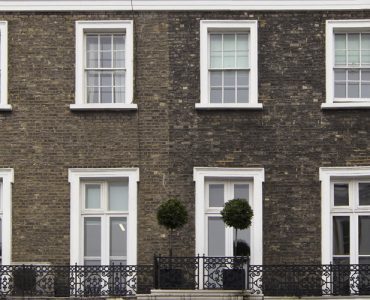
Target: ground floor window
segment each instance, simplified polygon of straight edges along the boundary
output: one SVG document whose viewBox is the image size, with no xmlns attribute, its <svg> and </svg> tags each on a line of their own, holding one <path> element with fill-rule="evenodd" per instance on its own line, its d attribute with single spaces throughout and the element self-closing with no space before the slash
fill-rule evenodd
<svg viewBox="0 0 370 300">
<path fill-rule="evenodd" d="M 0 169 L 0 264 L 7 265 L 11 264 L 11 234 L 12 230 L 11 213 L 11 186 L 14 180 L 14 174 L 13 169 Z"/>
<path fill-rule="evenodd" d="M 249 229 L 238 232 L 237 254 L 245 254 L 247 250 L 250 254 L 252 264 L 262 264 L 262 184 L 264 180 L 264 170 L 261 168 L 194 168 L 194 179 L 196 186 L 196 253 L 211 256 L 233 256 L 235 230 L 225 226 L 222 220 L 220 213 L 225 203 L 229 200 L 236 198 L 242 198 L 249 202 L 254 212 L 252 224 Z"/>
<path fill-rule="evenodd" d="M 135 265 L 137 260 L 137 184 L 139 177 L 138 169 L 70 169 L 69 174 L 69 180 L 71 184 L 71 264 L 75 263 L 87 265 L 95 265 L 124 264 Z"/>
</svg>

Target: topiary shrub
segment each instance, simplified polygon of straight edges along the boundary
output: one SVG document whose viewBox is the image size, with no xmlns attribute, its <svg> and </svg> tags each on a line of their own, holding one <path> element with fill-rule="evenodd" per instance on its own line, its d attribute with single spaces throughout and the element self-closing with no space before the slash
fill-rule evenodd
<svg viewBox="0 0 370 300">
<path fill-rule="evenodd" d="M 157 212 L 157 217 L 158 223 L 166 228 L 169 232 L 169 254 L 172 258 L 172 237 L 173 231 L 182 227 L 187 223 L 188 219 L 188 214 L 186 209 L 184 205 L 177 199 L 170 199 L 160 205 Z"/>
<path fill-rule="evenodd" d="M 253 216 L 253 211 L 248 202 L 244 199 L 234 199 L 227 201 L 221 213 L 222 218 L 224 222 L 227 226 L 235 228 L 236 231 L 234 243 L 234 255 L 237 255 L 237 248 L 236 244 L 237 240 L 237 231 L 240 230 L 247 229 L 251 224 Z"/>
</svg>

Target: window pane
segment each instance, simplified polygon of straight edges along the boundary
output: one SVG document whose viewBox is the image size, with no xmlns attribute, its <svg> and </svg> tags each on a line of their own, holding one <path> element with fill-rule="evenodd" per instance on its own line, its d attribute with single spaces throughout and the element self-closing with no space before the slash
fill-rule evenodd
<svg viewBox="0 0 370 300">
<path fill-rule="evenodd" d="M 359 84 L 357 83 L 349 83 L 348 86 L 348 97 L 351 98 L 359 98 Z"/>
<path fill-rule="evenodd" d="M 225 50 L 223 59 L 224 59 L 223 63 L 223 67 L 226 68 L 235 68 L 235 52 L 233 51 L 226 51 Z"/>
<path fill-rule="evenodd" d="M 242 230 L 238 230 L 237 235 L 236 253 L 234 253 L 234 255 L 241 256 L 249 256 L 250 254 L 250 228 Z M 235 239 L 236 233 L 235 228 L 233 231 L 234 240 Z"/>
<path fill-rule="evenodd" d="M 87 86 L 92 87 L 100 86 L 99 85 L 99 73 L 94 71 L 88 71 L 87 74 Z"/>
<path fill-rule="evenodd" d="M 222 35 L 220 34 L 211 34 L 210 37 L 210 50 L 211 56 L 210 54 L 211 59 L 210 66 L 212 68 L 222 68 Z"/>
<path fill-rule="evenodd" d="M 238 71 L 237 74 L 237 85 L 240 86 L 249 86 L 249 71 Z"/>
<path fill-rule="evenodd" d="M 87 90 L 87 103 L 98 103 L 99 101 L 99 88 L 97 87 L 88 87 Z"/>
<path fill-rule="evenodd" d="M 88 51 L 86 56 L 87 60 L 87 62 L 86 64 L 87 68 L 98 68 L 98 52 L 96 51 Z"/>
<path fill-rule="evenodd" d="M 346 84 L 344 83 L 335 83 L 335 98 L 346 98 Z"/>
<path fill-rule="evenodd" d="M 113 49 L 116 51 L 124 51 L 125 49 L 125 36 L 123 35 L 114 35 L 113 38 Z"/>
<path fill-rule="evenodd" d="M 110 264 L 113 265 L 113 264 L 116 265 L 127 265 L 127 261 L 125 260 L 110 260 Z"/>
<path fill-rule="evenodd" d="M 359 260 L 359 264 L 366 264 L 370 265 L 370 257 L 360 257 Z M 370 273 L 366 272 L 367 273 L 366 276 L 369 276 L 369 274 Z M 370 281 L 370 278 L 369 279 Z"/>
<path fill-rule="evenodd" d="M 359 254 L 362 255 L 370 255 L 370 216 L 359 216 Z"/>
<path fill-rule="evenodd" d="M 210 102 L 213 103 L 222 103 L 222 88 L 211 88 L 210 95 Z"/>
<path fill-rule="evenodd" d="M 87 256 L 91 256 L 100 257 L 101 253 L 101 222 L 100 218 L 96 217 L 90 217 L 84 219 L 84 255 Z"/>
<path fill-rule="evenodd" d="M 213 51 L 222 51 L 222 35 L 220 34 L 210 34 L 210 50 Z"/>
<path fill-rule="evenodd" d="M 100 38 L 100 50 L 103 51 L 111 51 L 112 49 L 112 35 L 101 35 Z"/>
<path fill-rule="evenodd" d="M 100 189 L 100 185 L 87 184 L 89 185 L 85 185 L 85 208 L 88 209 L 95 209 L 100 208 L 100 195 L 101 197 Z"/>
<path fill-rule="evenodd" d="M 100 52 L 100 67 L 103 68 L 112 68 L 112 52 L 108 51 L 102 51 L 104 52 Z"/>
<path fill-rule="evenodd" d="M 247 184 L 234 184 L 234 198 L 244 199 L 248 201 L 249 201 L 249 185 Z"/>
<path fill-rule="evenodd" d="M 370 50 L 370 33 L 362 33 L 361 38 L 362 38 L 361 45 L 362 50 Z"/>
<path fill-rule="evenodd" d="M 224 60 L 223 67 L 226 68 L 234 68 L 235 66 L 235 41 L 236 35 L 234 34 L 224 34 L 223 47 L 224 45 L 223 51 L 224 49 L 223 55 L 224 53 Z"/>
<path fill-rule="evenodd" d="M 210 84 L 212 87 L 216 86 L 221 87 L 222 85 L 222 72 L 217 71 L 213 71 L 211 72 L 210 73 Z"/>
<path fill-rule="evenodd" d="M 225 88 L 224 91 L 224 103 L 235 103 L 235 88 Z"/>
<path fill-rule="evenodd" d="M 335 53 L 335 65 L 346 65 L 346 51 L 344 50 L 336 50 Z"/>
<path fill-rule="evenodd" d="M 225 254 L 225 226 L 223 220 L 219 217 L 209 217 L 208 220 L 208 255 L 211 256 L 224 256 Z"/>
<path fill-rule="evenodd" d="M 362 81 L 370 81 L 370 71 L 364 70 L 362 70 L 361 73 Z"/>
<path fill-rule="evenodd" d="M 224 205 L 224 184 L 209 184 L 209 207 L 223 207 Z"/>
<path fill-rule="evenodd" d="M 101 88 L 101 95 L 100 97 L 101 103 L 112 103 L 112 88 L 110 87 L 105 87 Z"/>
<path fill-rule="evenodd" d="M 114 90 L 114 103 L 124 103 L 125 101 L 125 88 L 123 87 L 115 87 Z"/>
<path fill-rule="evenodd" d="M 344 70 L 335 70 L 334 73 L 334 77 L 335 81 L 346 81 L 346 71 Z"/>
<path fill-rule="evenodd" d="M 125 72 L 115 72 L 114 75 L 114 85 L 117 86 L 125 86 Z"/>
<path fill-rule="evenodd" d="M 370 98 L 370 83 L 362 83 L 361 88 L 361 97 L 364 98 Z"/>
<path fill-rule="evenodd" d="M 128 209 L 128 182 L 120 182 L 118 183 L 109 183 L 109 210 L 114 211 L 127 211 Z"/>
<path fill-rule="evenodd" d="M 114 217 L 110 218 L 110 256 L 126 256 L 127 254 L 127 223 L 126 218 L 120 217 Z"/>
<path fill-rule="evenodd" d="M 248 103 L 249 101 L 249 88 L 238 88 L 237 91 L 237 102 L 240 103 Z"/>
<path fill-rule="evenodd" d="M 348 49 L 351 50 L 359 50 L 360 48 L 360 34 L 358 33 L 354 33 L 352 34 L 348 34 Z"/>
<path fill-rule="evenodd" d="M 349 258 L 350 257 L 334 257 L 333 260 L 333 264 L 336 265 L 348 265 L 350 263 Z"/>
<path fill-rule="evenodd" d="M 333 219 L 333 254 L 336 255 L 349 255 L 350 245 L 350 228 L 349 217 L 347 216 L 334 216 Z"/>
<path fill-rule="evenodd" d="M 337 206 L 348 206 L 349 204 L 349 194 L 348 190 L 349 190 L 348 184 L 334 184 L 334 205 Z"/>
<path fill-rule="evenodd" d="M 359 183 L 359 205 L 370 205 L 370 183 Z"/>
<path fill-rule="evenodd" d="M 360 62 L 360 51 L 356 50 L 354 51 L 348 51 L 348 65 L 358 65 Z"/>
<path fill-rule="evenodd" d="M 90 260 L 84 260 L 84 265 L 91 266 L 97 266 L 101 264 L 101 261 L 99 260 L 92 260 L 88 259 Z"/>
<path fill-rule="evenodd" d="M 101 82 L 100 85 L 104 87 L 111 87 L 112 85 L 112 77 L 113 73 L 111 72 L 101 72 L 100 75 Z"/>
<path fill-rule="evenodd" d="M 86 38 L 86 50 L 89 51 L 98 51 L 98 36 L 96 35 L 87 35 Z"/>
<path fill-rule="evenodd" d="M 113 58 L 114 61 L 112 62 L 114 63 L 113 67 L 116 68 L 124 68 L 125 66 L 125 52 L 123 51 L 115 51 L 113 54 L 114 57 Z"/>
<path fill-rule="evenodd" d="M 359 81 L 360 77 L 359 73 L 360 74 L 361 73 L 357 70 L 349 70 L 348 73 L 348 80 L 351 81 Z"/>
<path fill-rule="evenodd" d="M 345 50 L 346 48 L 346 34 L 335 34 L 335 49 L 338 50 Z"/>
<path fill-rule="evenodd" d="M 235 85 L 235 79 L 236 71 L 225 71 L 224 74 L 224 86 L 230 87 L 234 87 Z"/>
<path fill-rule="evenodd" d="M 222 57 L 221 53 L 223 52 L 212 52 L 211 55 L 211 62 L 210 67 L 215 69 L 222 68 Z"/>
<path fill-rule="evenodd" d="M 237 37 L 237 49 L 238 51 L 242 51 L 247 52 L 248 50 L 248 34 L 238 34 Z"/>
</svg>

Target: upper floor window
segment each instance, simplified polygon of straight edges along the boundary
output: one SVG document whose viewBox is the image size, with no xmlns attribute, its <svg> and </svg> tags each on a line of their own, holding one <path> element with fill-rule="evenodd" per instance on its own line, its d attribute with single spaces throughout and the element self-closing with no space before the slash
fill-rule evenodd
<svg viewBox="0 0 370 300">
<path fill-rule="evenodd" d="M 257 21 L 250 21 L 246 20 L 238 21 L 229 21 L 206 20 L 201 21 L 200 42 L 201 94 L 201 103 L 197 103 L 195 107 L 208 109 L 215 108 L 262 108 L 262 106 L 258 101 L 258 82 L 257 59 Z"/>
<path fill-rule="evenodd" d="M 133 99 L 133 25 L 132 21 L 78 21 L 76 24 L 76 103 L 70 106 L 73 109 L 136 109 L 137 105 L 132 103 Z"/>
<path fill-rule="evenodd" d="M 337 108 L 370 107 L 370 21 L 362 20 L 341 20 L 339 21 L 327 21 L 327 33 L 326 56 L 327 66 L 327 96 L 326 103 L 321 107 L 326 108 Z"/>
<path fill-rule="evenodd" d="M 12 109 L 8 102 L 8 36 L 7 21 L 0 21 L 0 110 L 10 110 Z"/>
</svg>

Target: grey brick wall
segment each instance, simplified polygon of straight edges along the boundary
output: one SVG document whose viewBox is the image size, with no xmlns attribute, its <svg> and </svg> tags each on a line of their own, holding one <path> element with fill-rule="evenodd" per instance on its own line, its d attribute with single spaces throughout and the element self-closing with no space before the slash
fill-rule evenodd
<svg viewBox="0 0 370 300">
<path fill-rule="evenodd" d="M 157 12 L 43 13 L 2 13 L 0 19 L 9 21 L 9 103 L 14 107 L 11 113 L 0 113 L 0 167 L 14 167 L 15 181 L 13 188 L 13 261 L 49 261 L 53 263 L 69 263 L 69 188 L 67 173 L 69 167 L 140 167 L 138 230 L 138 256 L 140 262 L 151 262 L 153 252 L 167 254 L 167 241 L 163 236 L 165 230 L 156 224 L 155 212 L 161 200 L 176 195 L 185 203 L 191 213 L 189 224 L 177 234 L 174 252 L 179 255 L 194 254 L 194 185 L 192 180 L 193 166 L 226 167 L 264 167 L 266 174 L 264 189 L 264 259 L 266 263 L 289 262 L 320 262 L 320 185 L 317 171 L 323 166 L 370 165 L 370 145 L 369 132 L 370 110 L 322 111 L 319 106 L 325 99 L 325 20 L 330 19 L 353 19 L 370 18 L 370 11 L 359 12 Z M 68 107 L 74 100 L 75 20 L 134 19 L 135 43 L 135 100 L 140 109 L 135 112 L 71 112 Z M 199 100 L 199 23 L 200 19 L 259 19 L 259 98 L 265 108 L 261 111 L 195 111 L 194 106 Z"/>
</svg>

